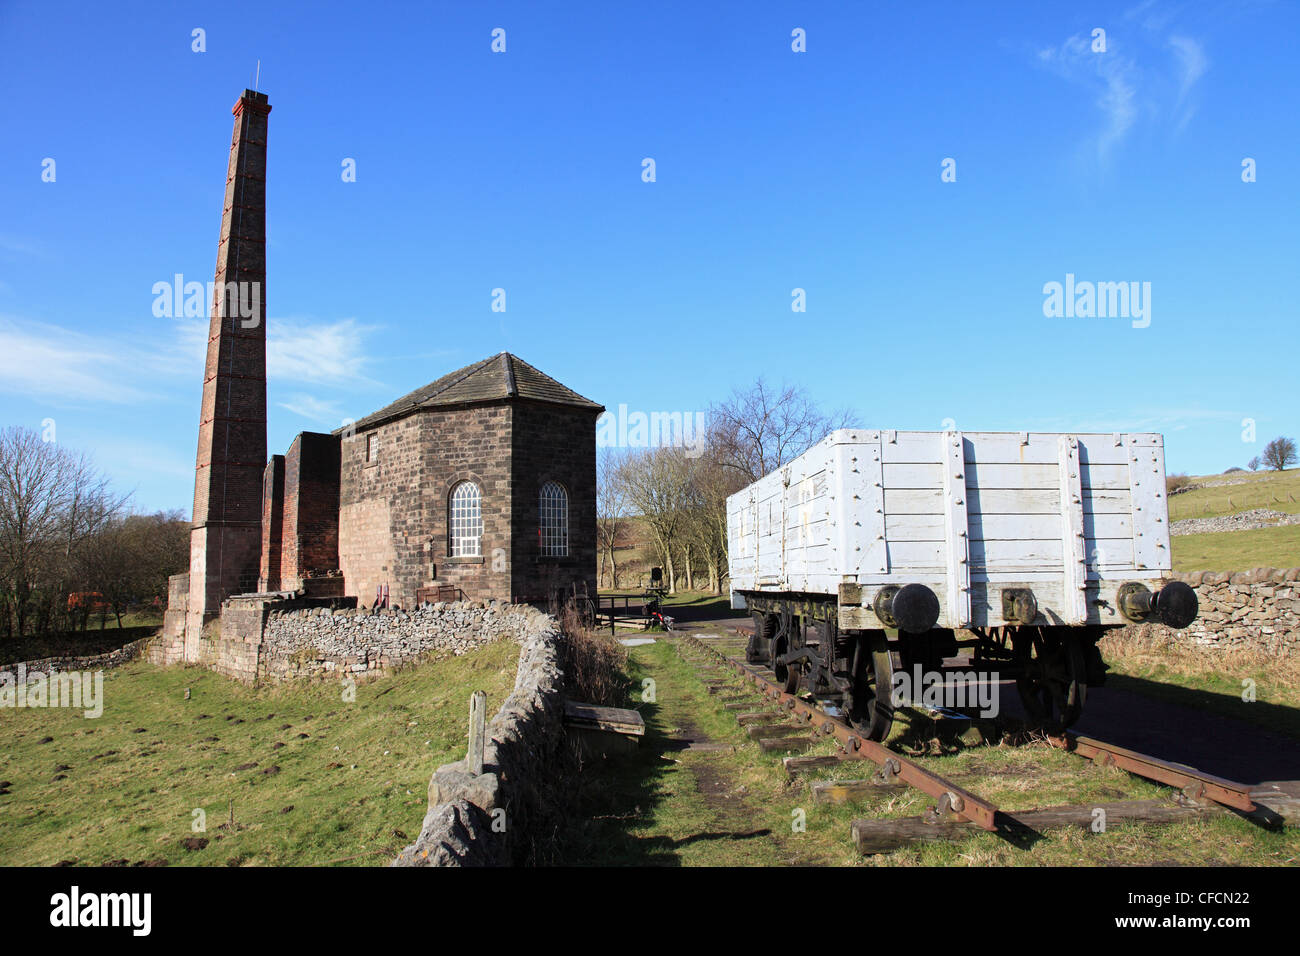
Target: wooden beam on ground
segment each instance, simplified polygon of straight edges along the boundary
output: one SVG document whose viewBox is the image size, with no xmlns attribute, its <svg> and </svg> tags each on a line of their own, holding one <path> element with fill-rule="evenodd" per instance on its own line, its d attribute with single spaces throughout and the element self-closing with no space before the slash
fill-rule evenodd
<svg viewBox="0 0 1300 956">
<path fill-rule="evenodd" d="M 904 783 L 877 783 L 869 779 L 853 780 L 814 781 L 811 785 L 811 791 L 814 801 L 820 803 L 841 804 L 868 799 L 883 794 L 904 792 L 910 788 Z"/>
<path fill-rule="evenodd" d="M 790 776 L 816 769 L 821 769 L 840 766 L 845 762 L 842 757 L 835 755 L 820 755 L 818 756 L 808 756 L 788 757 L 784 758 L 783 763 L 786 771 Z"/>
<path fill-rule="evenodd" d="M 746 733 L 753 739 L 760 740 L 765 738 L 788 737 L 803 733 L 806 729 L 797 725 L 773 723 L 764 723 L 748 726 Z"/>
<path fill-rule="evenodd" d="M 813 742 L 811 738 L 793 737 L 777 737 L 773 738 L 764 738 L 757 741 L 764 752 L 798 752 L 808 749 Z"/>
</svg>

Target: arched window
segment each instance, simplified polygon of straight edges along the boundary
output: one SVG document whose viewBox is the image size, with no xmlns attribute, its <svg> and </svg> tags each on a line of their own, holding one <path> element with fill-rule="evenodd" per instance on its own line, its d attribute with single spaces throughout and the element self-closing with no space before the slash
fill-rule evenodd
<svg viewBox="0 0 1300 956">
<path fill-rule="evenodd" d="M 562 557 L 568 555 L 567 492 L 558 482 L 548 481 L 542 487 L 540 493 L 540 524 L 539 528 L 541 551 L 541 555 L 546 556 Z"/>
<path fill-rule="evenodd" d="M 481 557 L 482 518 L 480 490 L 476 484 L 466 480 L 453 487 L 449 502 L 450 556 Z"/>
</svg>

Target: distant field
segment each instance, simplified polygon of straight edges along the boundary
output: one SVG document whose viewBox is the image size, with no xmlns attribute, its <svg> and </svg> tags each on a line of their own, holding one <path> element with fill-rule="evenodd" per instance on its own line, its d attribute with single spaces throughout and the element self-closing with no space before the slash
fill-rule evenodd
<svg viewBox="0 0 1300 956">
<path fill-rule="evenodd" d="M 1173 567 L 1177 571 L 1238 571 L 1261 567 L 1287 568 L 1300 565 L 1300 525 L 1249 530 L 1176 536 L 1171 539 Z M 1241 483 L 1202 488 L 1169 497 L 1170 520 L 1217 517 L 1260 508 L 1287 513 L 1300 513 L 1300 468 L 1280 472 L 1250 472 L 1192 478 L 1193 483 L 1240 480 Z"/>
<path fill-rule="evenodd" d="M 1169 498 L 1170 521 L 1176 521 L 1191 518 L 1222 516 L 1256 508 L 1266 508 L 1287 513 L 1300 513 L 1300 469 L 1291 469 L 1281 472 L 1251 472 L 1191 478 L 1193 483 L 1240 480 L 1244 483 L 1203 488 L 1177 494 Z"/>
<path fill-rule="evenodd" d="M 340 682 L 255 690 L 200 668 L 159 668 L 141 661 L 104 674 L 104 715 L 94 720 L 70 710 L 0 709 L 0 865 L 106 864 L 273 865 L 383 865 L 416 836 L 426 809 L 428 780 L 435 766 L 464 756 L 469 695 L 479 688 L 487 693 L 489 714 L 494 713 L 514 685 L 518 645 L 504 640 L 462 657 L 435 661 L 357 686 L 355 702 L 343 702 Z M 206 830 L 194 832 L 195 810 L 206 812 Z"/>
</svg>

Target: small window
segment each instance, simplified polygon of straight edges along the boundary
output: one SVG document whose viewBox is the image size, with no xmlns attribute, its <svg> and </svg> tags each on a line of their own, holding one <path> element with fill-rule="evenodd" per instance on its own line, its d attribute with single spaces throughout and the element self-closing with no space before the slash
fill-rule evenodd
<svg viewBox="0 0 1300 956">
<path fill-rule="evenodd" d="M 482 518 L 480 490 L 475 483 L 467 481 L 456 485 L 451 494 L 449 504 L 450 555 L 454 557 L 481 557 Z"/>
<path fill-rule="evenodd" d="M 366 435 L 365 452 L 365 463 L 372 463 L 376 460 L 377 452 L 377 434 L 372 432 Z"/>
<path fill-rule="evenodd" d="M 542 486 L 540 494 L 540 534 L 541 554 L 545 556 L 562 557 L 568 555 L 567 496 L 564 488 L 558 482 L 550 481 Z"/>
</svg>

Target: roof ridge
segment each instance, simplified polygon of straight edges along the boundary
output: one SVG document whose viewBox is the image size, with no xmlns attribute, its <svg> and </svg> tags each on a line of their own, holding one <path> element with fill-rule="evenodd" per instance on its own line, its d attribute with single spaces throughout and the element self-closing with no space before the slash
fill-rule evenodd
<svg viewBox="0 0 1300 956">
<path fill-rule="evenodd" d="M 513 365 L 514 356 L 510 352 L 503 351 L 500 356 L 505 377 L 505 381 L 507 396 L 511 398 L 517 397 L 517 388 Z"/>
<path fill-rule="evenodd" d="M 430 399 L 448 390 L 464 381 L 481 370 L 491 362 L 493 357 L 489 357 L 469 367 L 465 371 L 463 375 L 449 382 L 435 391 L 430 392 L 429 394 L 414 404 L 419 405 L 425 404 Z"/>
</svg>

